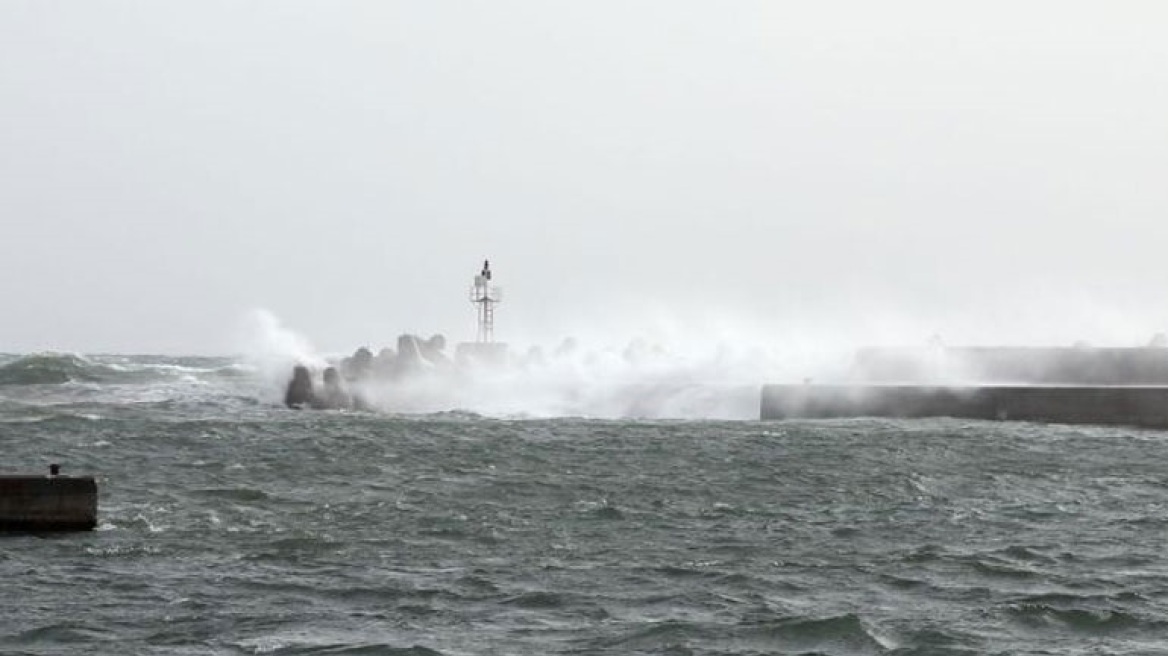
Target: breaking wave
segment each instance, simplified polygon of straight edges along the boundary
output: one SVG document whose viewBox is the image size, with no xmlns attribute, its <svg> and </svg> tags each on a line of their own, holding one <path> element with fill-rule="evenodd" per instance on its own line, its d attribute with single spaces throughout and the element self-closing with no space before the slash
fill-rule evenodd
<svg viewBox="0 0 1168 656">
<path fill-rule="evenodd" d="M 223 358 L 198 357 L 96 355 L 92 356 L 69 353 L 47 352 L 23 355 L 0 355 L 0 385 L 13 386 L 46 385 L 62 385 L 71 383 L 140 384 L 188 379 L 232 378 L 247 375 L 247 367 Z"/>
<path fill-rule="evenodd" d="M 0 385 L 49 385 L 73 382 L 100 382 L 114 373 L 112 369 L 93 362 L 79 355 L 71 354 L 42 353 L 22 356 L 0 365 Z"/>
</svg>

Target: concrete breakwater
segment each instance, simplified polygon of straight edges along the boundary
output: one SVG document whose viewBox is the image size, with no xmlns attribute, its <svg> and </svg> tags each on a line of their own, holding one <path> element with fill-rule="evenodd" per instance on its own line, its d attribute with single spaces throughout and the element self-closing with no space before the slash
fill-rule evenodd
<svg viewBox="0 0 1168 656">
<path fill-rule="evenodd" d="M 1168 428 L 1168 386 L 1002 385 L 970 385 L 948 386 L 859 384 L 823 385 L 819 384 L 792 384 L 788 385 L 764 385 L 761 394 L 760 415 L 762 419 L 873 417 L 917 418 L 922 417 L 949 417 L 994 420 L 1012 420 L 1060 423 L 1114 424 L 1161 428 Z"/>
<path fill-rule="evenodd" d="M 849 379 L 854 382 L 877 383 L 969 383 L 1075 385 L 1168 385 L 1168 347 L 969 347 L 895 348 L 863 348 L 856 353 Z"/>
<path fill-rule="evenodd" d="M 53 531 L 92 530 L 97 525 L 97 484 L 92 476 L 26 475 L 0 475 L 0 530 L 11 531 Z"/>
</svg>

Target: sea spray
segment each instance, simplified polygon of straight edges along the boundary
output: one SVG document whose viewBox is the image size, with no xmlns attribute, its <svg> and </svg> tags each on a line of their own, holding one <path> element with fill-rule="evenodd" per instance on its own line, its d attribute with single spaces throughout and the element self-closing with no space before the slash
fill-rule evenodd
<svg viewBox="0 0 1168 656">
<path fill-rule="evenodd" d="M 284 387 L 289 380 L 292 367 L 299 364 L 315 368 L 324 368 L 327 359 L 318 354 L 308 339 L 285 326 L 276 315 L 266 309 L 253 309 L 244 316 L 238 328 L 236 341 L 245 363 L 254 369 L 260 383 L 259 390 L 264 400 L 273 400 L 282 397 Z"/>
<path fill-rule="evenodd" d="M 488 364 L 469 361 L 446 363 L 420 360 L 406 373 L 367 376 L 346 383 L 365 408 L 381 412 L 417 414 L 458 411 L 506 417 L 683 418 L 749 419 L 757 417 L 759 385 L 774 380 L 799 380 L 829 369 L 807 353 L 777 354 L 774 350 L 746 342 L 737 334 L 734 339 L 694 339 L 670 345 L 637 337 L 621 345 L 593 347 L 570 338 L 553 347 L 513 345 L 505 362 Z M 318 385 L 322 368 L 342 364 L 342 359 L 316 351 L 309 340 L 284 326 L 270 311 L 253 311 L 245 323 L 245 359 L 256 368 L 261 398 L 270 402 L 280 398 L 295 365 L 302 364 L 314 370 Z"/>
</svg>

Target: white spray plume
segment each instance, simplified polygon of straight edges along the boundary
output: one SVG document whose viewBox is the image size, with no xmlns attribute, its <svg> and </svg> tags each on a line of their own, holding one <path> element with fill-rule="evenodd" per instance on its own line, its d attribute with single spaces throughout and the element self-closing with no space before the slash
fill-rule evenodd
<svg viewBox="0 0 1168 656">
<path fill-rule="evenodd" d="M 269 400 L 281 397 L 291 369 L 298 364 L 317 368 L 325 366 L 325 359 L 317 353 L 308 339 L 288 328 L 272 312 L 258 307 L 246 313 L 240 323 L 236 338 L 239 352 L 243 354 L 245 364 L 254 368 L 263 385 L 265 395 Z"/>
<path fill-rule="evenodd" d="M 390 413 L 426 413 L 462 411 L 494 416 L 637 418 L 749 419 L 758 417 L 759 386 L 766 383 L 839 382 L 851 379 L 867 380 L 861 346 L 908 347 L 902 355 L 924 358 L 909 369 L 934 382 L 974 379 L 979 372 L 944 354 L 945 335 L 933 325 L 910 321 L 888 309 L 874 307 L 863 313 L 865 321 L 794 315 L 783 327 L 733 321 L 731 312 L 715 312 L 702 323 L 681 321 L 662 311 L 640 323 L 651 337 L 612 342 L 614 332 L 537 346 L 511 343 L 506 365 L 491 367 L 424 363 L 405 376 L 374 376 L 350 386 L 375 410 Z M 247 361 L 258 371 L 265 399 L 280 399 L 295 364 L 305 364 L 319 376 L 322 369 L 339 360 L 316 351 L 307 339 L 286 327 L 272 313 L 256 309 L 245 319 L 241 342 Z M 977 343 L 976 330 L 963 323 L 961 343 Z M 446 355 L 454 357 L 453 344 Z"/>
<path fill-rule="evenodd" d="M 757 417 L 759 385 L 766 382 L 803 379 L 817 354 L 781 354 L 747 341 L 739 331 L 730 338 L 688 339 L 669 345 L 650 339 L 634 339 L 617 346 L 594 346 L 569 339 L 550 346 L 511 346 L 506 363 L 495 367 L 467 364 L 434 365 L 427 363 L 404 376 L 375 376 L 350 386 L 375 410 L 392 413 L 426 413 L 462 411 L 494 416 L 521 417 L 574 416 L 604 418 L 695 418 L 746 419 Z M 319 375 L 322 368 L 339 362 L 314 350 L 308 340 L 283 325 L 271 312 L 256 310 L 247 315 L 241 341 L 246 361 L 256 368 L 266 400 L 279 399 L 295 365 L 303 363 Z"/>
<path fill-rule="evenodd" d="M 710 352 L 682 355 L 635 339 L 622 349 L 557 349 L 549 354 L 534 348 L 501 366 L 467 366 L 429 369 L 399 380 L 372 381 L 357 388 L 378 409 L 393 412 L 422 413 L 459 410 L 497 416 L 575 416 L 605 418 L 751 418 L 757 416 L 758 386 L 774 368 L 770 356 L 757 352 L 737 351 L 725 345 L 711 347 Z"/>
</svg>

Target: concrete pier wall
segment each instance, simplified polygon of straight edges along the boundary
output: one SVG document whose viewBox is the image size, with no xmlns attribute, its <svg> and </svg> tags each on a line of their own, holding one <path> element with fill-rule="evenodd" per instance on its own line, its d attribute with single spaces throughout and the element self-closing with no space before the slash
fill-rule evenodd
<svg viewBox="0 0 1168 656">
<path fill-rule="evenodd" d="M 933 348 L 864 348 L 855 354 L 850 380 L 869 383 L 914 383 L 918 384 L 963 383 L 1078 385 L 1168 385 L 1168 348 L 1156 347 L 1120 348 L 1065 347 L 937 347 Z"/>
<path fill-rule="evenodd" d="M 93 477 L 7 475 L 0 477 L 0 530 L 15 531 L 30 531 L 91 530 L 97 526 L 97 486 Z"/>
<path fill-rule="evenodd" d="M 1168 386 L 958 386 L 793 384 L 764 386 L 761 393 L 760 416 L 765 419 L 863 417 L 949 417 L 977 419 L 1125 425 L 1168 428 Z"/>
</svg>

